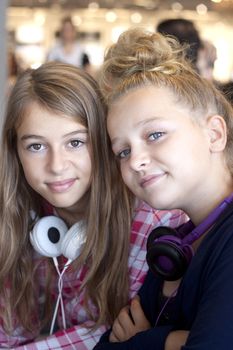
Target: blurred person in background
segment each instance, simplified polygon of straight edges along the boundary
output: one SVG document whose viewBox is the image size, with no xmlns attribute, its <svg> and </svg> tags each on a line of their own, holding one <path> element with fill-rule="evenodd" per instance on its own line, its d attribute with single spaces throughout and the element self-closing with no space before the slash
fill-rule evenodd
<svg viewBox="0 0 233 350">
<path fill-rule="evenodd" d="M 198 51 L 198 59 L 196 64 L 197 66 L 198 71 L 200 75 L 208 80 L 212 81 L 214 80 L 213 73 L 214 68 L 214 64 L 217 58 L 217 52 L 216 48 L 210 41 L 206 40 L 202 40 L 201 46 Z"/>
<path fill-rule="evenodd" d="M 188 59 L 192 62 L 195 67 L 198 59 L 198 51 L 201 47 L 201 40 L 199 34 L 192 21 L 186 19 L 180 18 L 175 19 L 167 19 L 160 22 L 155 30 L 160 33 L 164 35 L 168 35 L 176 37 L 178 41 L 182 44 L 188 44 L 186 51 L 186 55 Z"/>
<path fill-rule="evenodd" d="M 183 45 L 187 45 L 186 50 L 186 55 L 200 75 L 208 80 L 214 81 L 213 74 L 214 64 L 217 58 L 217 54 L 215 46 L 211 42 L 206 40 L 202 40 L 198 31 L 193 22 L 189 20 L 181 18 L 175 19 L 167 19 L 160 22 L 157 26 L 156 30 L 160 33 L 167 35 L 173 36 Z"/>
<path fill-rule="evenodd" d="M 70 16 L 68 16 L 62 19 L 61 28 L 59 32 L 59 37 L 57 43 L 51 49 L 48 53 L 47 60 L 50 61 L 59 61 L 65 63 L 71 64 L 85 69 L 85 70 L 89 71 L 90 67 L 90 61 L 88 56 L 85 52 L 81 44 L 78 42 L 76 37 L 77 35 L 76 29 L 74 25 Z"/>
</svg>

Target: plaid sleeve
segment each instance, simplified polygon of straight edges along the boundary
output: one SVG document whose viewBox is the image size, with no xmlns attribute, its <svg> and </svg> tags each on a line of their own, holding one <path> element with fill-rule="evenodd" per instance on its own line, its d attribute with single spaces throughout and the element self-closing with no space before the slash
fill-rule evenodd
<svg viewBox="0 0 233 350">
<path fill-rule="evenodd" d="M 148 236 L 152 229 L 158 226 L 163 225 L 177 227 L 188 219 L 180 210 L 164 211 L 155 210 L 142 202 L 138 206 L 135 211 L 132 223 L 132 228 L 130 244 L 130 253 L 128 263 L 129 270 L 130 288 L 129 297 L 131 298 L 137 293 L 143 282 L 148 269 L 146 261 L 146 244 Z M 70 328 L 57 332 L 52 335 L 45 338 L 26 345 L 13 348 L 19 350 L 40 350 L 65 349 L 70 350 L 74 349 L 83 350 L 91 350 L 97 342 L 106 329 L 106 327 L 101 327 L 94 331 L 88 333 L 86 326 L 91 324 L 82 306 L 83 302 L 83 296 L 81 292 L 78 299 L 74 298 L 68 296 L 70 290 L 67 286 L 64 300 L 66 316 L 69 320 Z M 78 290 L 82 272 L 72 280 L 73 286 Z M 72 324 L 80 324 L 73 327 Z M 66 299 L 70 299 L 69 303 Z"/>
<path fill-rule="evenodd" d="M 39 340 L 29 344 L 15 348 L 13 349 L 22 350 L 52 350 L 56 349 L 57 350 L 62 349 L 71 350 L 75 349 L 82 350 L 91 350 L 95 346 L 98 341 L 100 337 L 105 331 L 107 327 L 101 327 L 96 330 L 91 332 L 92 333 L 87 333 L 87 328 L 84 328 L 84 326 L 76 326 L 71 328 L 57 332 L 54 334 L 41 340 Z"/>
<path fill-rule="evenodd" d="M 179 226 L 183 223 L 188 219 L 186 215 L 180 210 L 173 210 L 169 211 L 163 210 L 156 210 L 150 207 L 142 201 L 135 211 L 133 220 L 132 225 L 131 240 L 130 245 L 130 254 L 128 264 L 129 268 L 130 288 L 130 298 L 132 298 L 137 292 L 141 286 L 145 278 L 145 276 L 148 270 L 148 266 L 146 260 L 146 249 L 147 239 L 150 233 L 155 227 L 162 226 L 169 226 L 174 228 Z"/>
</svg>

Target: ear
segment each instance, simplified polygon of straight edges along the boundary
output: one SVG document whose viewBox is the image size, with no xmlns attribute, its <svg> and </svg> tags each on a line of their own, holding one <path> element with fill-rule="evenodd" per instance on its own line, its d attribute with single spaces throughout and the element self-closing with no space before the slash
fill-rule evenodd
<svg viewBox="0 0 233 350">
<path fill-rule="evenodd" d="M 216 152 L 220 152 L 224 151 L 226 145 L 227 139 L 227 130 L 226 123 L 223 117 L 222 117 L 218 115 L 214 115 L 207 118 L 207 122 L 206 123 L 208 135 L 209 137 L 210 151 L 214 153 Z"/>
</svg>

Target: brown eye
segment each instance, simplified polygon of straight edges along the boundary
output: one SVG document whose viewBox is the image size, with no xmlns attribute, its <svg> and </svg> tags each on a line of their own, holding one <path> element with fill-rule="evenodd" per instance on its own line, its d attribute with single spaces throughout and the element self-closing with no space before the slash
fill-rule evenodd
<svg viewBox="0 0 233 350">
<path fill-rule="evenodd" d="M 70 140 L 70 144 L 72 148 L 77 148 L 83 145 L 85 143 L 83 141 L 79 140 L 72 140 L 71 142 Z"/>
<path fill-rule="evenodd" d="M 38 143 L 34 143 L 34 144 L 29 145 L 27 148 L 32 151 L 36 152 L 41 150 L 42 148 L 43 150 L 43 146 L 42 145 Z"/>
</svg>

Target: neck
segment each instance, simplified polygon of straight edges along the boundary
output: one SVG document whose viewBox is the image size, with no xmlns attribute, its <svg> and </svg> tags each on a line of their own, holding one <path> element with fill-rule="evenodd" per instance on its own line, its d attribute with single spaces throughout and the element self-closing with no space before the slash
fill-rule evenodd
<svg viewBox="0 0 233 350">
<path fill-rule="evenodd" d="M 184 208 L 184 210 L 187 214 L 196 227 L 197 226 L 202 223 L 203 220 L 226 198 L 232 193 L 233 193 L 233 184 L 231 183 L 230 185 L 222 186 L 222 190 L 221 188 L 220 190 L 221 186 L 216 186 L 213 191 L 207 191 L 201 196 L 193 202 L 191 206 L 186 210 Z"/>
<path fill-rule="evenodd" d="M 192 230 L 192 235 L 187 235 L 182 241 L 186 244 L 192 244 L 194 250 L 196 250 L 204 237 L 212 227 L 231 202 L 233 201 L 233 191 L 225 196 L 213 208 L 200 223 L 197 227 Z"/>
<path fill-rule="evenodd" d="M 76 223 L 77 222 L 82 220 L 86 218 L 86 214 L 89 207 L 89 196 L 88 194 L 85 196 L 74 205 L 72 207 L 64 208 L 55 208 L 55 209 L 59 216 L 61 218 L 66 222 L 69 227 Z"/>
<path fill-rule="evenodd" d="M 56 212 L 58 213 L 58 216 L 64 220 L 68 226 L 69 227 L 76 223 L 84 218 L 84 213 L 73 212 L 68 208 L 56 208 Z"/>
</svg>

